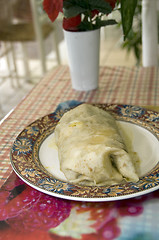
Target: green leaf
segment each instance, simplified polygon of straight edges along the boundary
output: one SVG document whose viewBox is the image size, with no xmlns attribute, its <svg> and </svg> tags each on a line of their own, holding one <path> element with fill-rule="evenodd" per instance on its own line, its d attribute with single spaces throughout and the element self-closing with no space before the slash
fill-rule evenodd
<svg viewBox="0 0 159 240">
<path fill-rule="evenodd" d="M 68 8 L 64 8 L 63 11 L 65 17 L 68 18 L 74 17 L 86 11 L 86 9 L 84 9 L 78 6 L 71 6 L 71 7 L 67 9 Z"/>
<path fill-rule="evenodd" d="M 87 12 L 91 12 L 89 11 L 95 10 L 95 9 L 104 14 L 108 14 L 112 12 L 112 9 L 109 3 L 104 0 L 70 0 L 64 0 L 63 3 L 63 8 L 64 16 L 67 18 L 74 17 L 81 13 L 85 14 Z"/>
<path fill-rule="evenodd" d="M 76 0 L 66 0 L 68 1 L 64 1 L 63 4 L 63 12 L 65 17 L 68 18 L 74 17 L 86 11 L 87 11 L 87 7 L 86 4 L 84 4 L 82 3 L 86 1 L 81 1 L 79 0 L 79 2 Z"/>
<path fill-rule="evenodd" d="M 78 27 L 79 30 L 81 31 L 85 31 L 94 30 L 95 29 L 94 25 L 87 21 L 83 21 L 83 23 L 82 21 Z"/>
<path fill-rule="evenodd" d="M 121 0 L 121 11 L 122 23 L 124 36 L 124 40 L 126 39 L 131 28 L 132 28 L 133 20 L 134 15 L 137 4 L 137 1 L 139 0 Z"/>
<path fill-rule="evenodd" d="M 99 19 L 95 22 L 97 23 L 92 24 L 89 22 L 85 21 L 81 22 L 81 23 L 78 27 L 79 30 L 81 31 L 85 31 L 98 29 L 105 26 L 117 24 L 117 22 L 113 19 L 105 20 L 101 20 Z"/>
<path fill-rule="evenodd" d="M 105 27 L 103 26 L 113 25 L 117 24 L 116 20 L 112 19 L 105 20 L 101 20 L 99 19 L 97 24 L 98 24 L 99 27 Z"/>
<path fill-rule="evenodd" d="M 104 0 L 88 0 L 88 2 L 90 6 L 91 11 L 92 10 L 96 10 L 95 9 L 102 13 L 107 14 L 111 13 L 112 12 L 112 8 L 109 3 Z"/>
</svg>

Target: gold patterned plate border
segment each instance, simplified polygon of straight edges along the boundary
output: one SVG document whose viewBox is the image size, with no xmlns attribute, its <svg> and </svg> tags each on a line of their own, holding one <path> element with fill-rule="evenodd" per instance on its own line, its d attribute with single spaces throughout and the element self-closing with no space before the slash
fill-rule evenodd
<svg viewBox="0 0 159 240">
<path fill-rule="evenodd" d="M 10 156 L 12 168 L 20 178 L 29 185 L 38 190 L 45 193 L 56 197 L 73 200 L 92 201 L 108 201 L 125 199 L 143 195 L 156 190 L 159 188 L 159 163 L 145 176 L 141 177 L 137 183 L 129 182 L 121 184 L 110 186 L 95 187 L 74 185 L 64 181 L 54 178 L 42 165 L 39 159 L 39 149 L 42 143 L 49 135 L 53 133 L 54 129 L 64 112 L 70 109 L 57 109 L 55 112 L 38 119 L 25 128 L 18 136 L 12 146 Z M 151 110 L 148 110 L 138 106 L 126 105 L 104 104 L 93 104 L 113 114 L 116 119 L 132 123 L 142 127 L 151 132 L 159 140 L 159 113 Z"/>
</svg>

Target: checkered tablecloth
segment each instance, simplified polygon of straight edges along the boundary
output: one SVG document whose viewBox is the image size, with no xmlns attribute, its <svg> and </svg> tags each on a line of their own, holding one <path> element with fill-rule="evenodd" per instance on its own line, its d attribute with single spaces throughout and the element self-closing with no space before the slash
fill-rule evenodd
<svg viewBox="0 0 159 240">
<path fill-rule="evenodd" d="M 115 103 L 119 104 L 144 105 L 159 106 L 159 77 L 157 68 L 139 68 L 135 67 L 131 68 L 125 67 L 100 67 L 99 86 L 97 90 L 86 92 L 78 92 L 72 89 L 71 84 L 69 70 L 67 66 L 59 66 L 44 77 L 20 103 L 4 121 L 0 124 L 0 186 L 3 184 L 10 174 L 12 170 L 10 163 L 10 148 L 17 135 L 30 123 L 42 116 L 54 111 L 59 103 L 69 100 L 75 100 L 93 103 Z"/>
</svg>

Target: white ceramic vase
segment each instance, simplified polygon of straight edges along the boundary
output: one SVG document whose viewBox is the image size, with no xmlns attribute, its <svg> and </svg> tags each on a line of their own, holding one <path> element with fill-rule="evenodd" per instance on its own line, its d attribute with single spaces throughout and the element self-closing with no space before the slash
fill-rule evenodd
<svg viewBox="0 0 159 240">
<path fill-rule="evenodd" d="M 72 88 L 79 91 L 89 91 L 98 88 L 99 70 L 99 63 L 100 41 L 100 29 L 95 30 L 79 32 L 64 31 L 64 35 L 67 48 L 68 58 L 71 77 L 72 84 Z"/>
</svg>

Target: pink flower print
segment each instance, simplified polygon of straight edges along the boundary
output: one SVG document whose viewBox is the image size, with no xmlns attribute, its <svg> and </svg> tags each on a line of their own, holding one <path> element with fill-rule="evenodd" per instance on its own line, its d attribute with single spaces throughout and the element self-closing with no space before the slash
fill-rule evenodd
<svg viewBox="0 0 159 240">
<path fill-rule="evenodd" d="M 99 239 L 102 240 L 112 240 L 116 238 L 120 235 L 120 228 L 118 226 L 117 219 L 115 218 L 113 219 L 105 225 L 99 230 Z"/>
<path fill-rule="evenodd" d="M 144 209 L 142 205 L 142 202 L 138 201 L 140 202 L 136 201 L 124 200 L 122 202 L 121 200 L 118 204 L 117 202 L 117 209 L 120 216 L 136 216 L 140 215 L 143 211 Z"/>
</svg>

